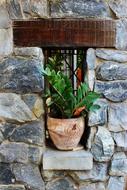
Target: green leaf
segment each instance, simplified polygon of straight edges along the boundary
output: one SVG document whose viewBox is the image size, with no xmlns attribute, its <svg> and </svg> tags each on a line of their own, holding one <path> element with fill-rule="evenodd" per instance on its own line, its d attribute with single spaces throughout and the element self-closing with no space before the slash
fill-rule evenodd
<svg viewBox="0 0 127 190">
<path fill-rule="evenodd" d="M 78 103 L 82 100 L 83 96 L 83 94 L 81 86 L 79 86 L 77 92 L 77 103 Z"/>
</svg>

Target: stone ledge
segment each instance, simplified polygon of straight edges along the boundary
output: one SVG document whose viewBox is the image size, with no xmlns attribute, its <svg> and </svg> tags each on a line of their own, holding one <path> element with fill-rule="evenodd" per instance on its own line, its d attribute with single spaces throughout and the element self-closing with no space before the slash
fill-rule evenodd
<svg viewBox="0 0 127 190">
<path fill-rule="evenodd" d="M 44 154 L 43 157 L 42 161 L 43 166 L 43 170 L 91 170 L 93 166 L 93 157 L 91 153 L 87 151 L 83 150 L 73 151 L 61 151 L 48 149 Z"/>
</svg>

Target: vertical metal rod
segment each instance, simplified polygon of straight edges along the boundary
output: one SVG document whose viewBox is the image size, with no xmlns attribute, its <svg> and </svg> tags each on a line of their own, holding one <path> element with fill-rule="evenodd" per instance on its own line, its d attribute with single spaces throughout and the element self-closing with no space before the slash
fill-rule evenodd
<svg viewBox="0 0 127 190">
<path fill-rule="evenodd" d="M 74 50 L 73 55 L 73 60 L 74 58 L 73 65 L 73 72 L 77 71 L 76 70 L 77 66 L 77 50 Z M 78 90 L 77 89 L 77 77 L 75 76 L 77 74 L 75 72 L 75 75 L 73 74 L 74 86 L 74 91 Z"/>
</svg>

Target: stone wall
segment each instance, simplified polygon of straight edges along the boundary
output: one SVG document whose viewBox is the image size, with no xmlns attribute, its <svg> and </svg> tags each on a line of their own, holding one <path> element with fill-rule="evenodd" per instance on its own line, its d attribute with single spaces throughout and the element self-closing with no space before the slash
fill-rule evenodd
<svg viewBox="0 0 127 190">
<path fill-rule="evenodd" d="M 91 134 L 89 138 L 87 147 L 91 149 L 94 159 L 96 162 L 108 164 L 108 168 L 107 172 L 108 178 L 108 184 L 107 189 L 111 190 L 115 189 L 119 189 L 123 190 L 124 188 L 125 178 L 123 177 L 127 176 L 127 116 L 126 118 L 127 110 L 127 88 L 126 84 L 127 64 L 127 51 L 121 51 L 114 49 L 95 49 L 90 48 L 87 53 L 88 75 L 88 79 L 90 86 L 90 88 L 96 90 L 102 94 L 102 98 L 98 102 L 101 108 L 95 113 L 89 113 L 89 120 L 88 124 L 91 129 Z M 91 60 L 91 57 L 95 58 Z"/>
<path fill-rule="evenodd" d="M 69 0 L 1 0 L 0 3 L 0 190 L 79 190 L 124 190 L 125 186 L 125 178 L 127 175 L 127 120 L 126 118 L 127 110 L 127 40 L 127 5 L 127 0 Z M 116 49 L 97 49 L 89 48 L 87 52 L 87 73 L 90 88 L 98 91 L 103 94 L 102 98 L 97 102 L 102 107 L 95 113 L 89 113 L 89 121 L 90 135 L 87 144 L 88 151 L 85 154 L 80 152 L 69 154 L 57 152 L 50 152 L 50 155 L 45 154 L 46 150 L 45 145 L 45 126 L 43 102 L 41 96 L 44 86 L 42 77 L 40 72 L 44 63 L 43 51 L 39 48 L 17 48 L 13 46 L 12 19 L 19 19 L 48 18 L 50 17 L 60 18 L 73 17 L 111 19 L 116 20 L 117 27 L 116 30 Z M 44 163 L 50 161 L 50 165 L 53 159 L 52 168 L 46 169 Z M 59 170 L 55 169 L 59 166 Z"/>
<path fill-rule="evenodd" d="M 39 165 L 41 164 L 42 154 L 45 150 L 45 131 L 43 115 L 44 115 L 44 110 L 42 98 L 39 94 L 43 89 L 43 82 L 41 74 L 41 70 L 43 67 L 43 55 L 41 49 L 37 48 L 15 48 L 13 54 L 3 58 L 0 62 L 0 189 L 19 190 L 30 189 L 37 189 L 39 190 L 44 189 L 44 182 L 41 177 Z"/>
</svg>

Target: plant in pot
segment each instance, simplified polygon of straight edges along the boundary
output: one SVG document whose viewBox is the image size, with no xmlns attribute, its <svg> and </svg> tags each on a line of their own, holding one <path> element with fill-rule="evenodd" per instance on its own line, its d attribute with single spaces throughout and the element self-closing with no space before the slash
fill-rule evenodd
<svg viewBox="0 0 127 190">
<path fill-rule="evenodd" d="M 59 70 L 61 66 L 62 62 L 62 60 L 59 55 L 55 55 L 54 57 L 50 57 L 49 60 L 49 65 L 48 63 L 46 67 L 42 72 L 42 73 L 49 85 L 47 85 L 46 94 L 46 104 L 48 108 L 47 123 L 47 128 L 49 132 L 50 137 L 56 147 L 61 150 L 71 150 L 77 147 L 78 144 L 83 134 L 85 126 L 84 118 L 89 111 L 94 111 L 98 109 L 99 109 L 99 105 L 96 105 L 95 102 L 100 96 L 100 94 L 90 90 L 87 83 L 85 82 L 81 83 L 78 87 L 76 92 L 74 92 L 71 82 L 68 76 L 66 76 L 63 72 Z"/>
</svg>

